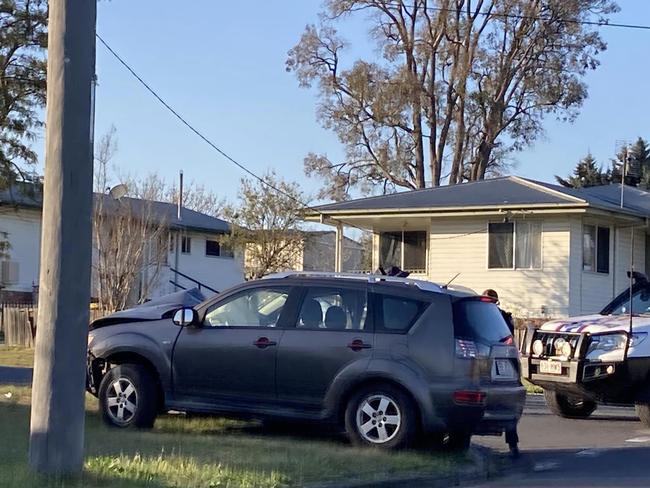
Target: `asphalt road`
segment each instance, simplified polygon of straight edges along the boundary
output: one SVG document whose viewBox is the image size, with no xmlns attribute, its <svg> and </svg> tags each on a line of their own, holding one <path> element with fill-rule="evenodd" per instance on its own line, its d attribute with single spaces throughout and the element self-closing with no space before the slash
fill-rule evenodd
<svg viewBox="0 0 650 488">
<path fill-rule="evenodd" d="M 520 446 L 523 457 L 513 465 L 510 475 L 479 487 L 542 487 L 546 488 L 577 487 L 650 487 L 650 430 L 638 421 L 633 408 L 601 407 L 588 419 L 582 420 L 563 419 L 548 412 L 542 396 L 529 396 L 524 415 L 519 425 Z M 507 449 L 502 438 L 476 437 L 474 442 L 506 453 Z"/>
</svg>

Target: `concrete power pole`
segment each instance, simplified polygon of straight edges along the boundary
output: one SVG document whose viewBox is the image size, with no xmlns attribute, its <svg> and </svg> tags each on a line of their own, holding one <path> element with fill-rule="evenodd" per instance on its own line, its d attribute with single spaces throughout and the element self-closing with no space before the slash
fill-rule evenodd
<svg viewBox="0 0 650 488">
<path fill-rule="evenodd" d="M 91 231 L 93 164 L 91 137 L 91 89 L 94 77 L 96 5 L 94 0 L 49 0 L 49 15 L 47 86 L 46 155 L 42 228 L 38 321 L 32 403 L 29 462 L 32 469 L 45 474 L 66 474 L 80 472 L 83 466 L 84 394 L 86 345 L 89 311 L 91 260 Z"/>
</svg>

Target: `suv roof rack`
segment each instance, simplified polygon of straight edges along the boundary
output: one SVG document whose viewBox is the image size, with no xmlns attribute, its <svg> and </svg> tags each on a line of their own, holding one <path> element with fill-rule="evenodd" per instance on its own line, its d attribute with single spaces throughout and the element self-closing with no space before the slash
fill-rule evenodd
<svg viewBox="0 0 650 488">
<path fill-rule="evenodd" d="M 393 283 L 399 283 L 416 287 L 424 291 L 442 293 L 445 289 L 441 286 L 435 283 L 423 280 L 409 278 L 405 278 L 369 273 L 355 273 L 333 272 L 299 271 L 286 271 L 265 276 L 263 279 L 280 279 L 292 277 L 314 277 L 337 278 L 353 279 L 366 281 L 370 283 L 388 282 Z"/>
</svg>

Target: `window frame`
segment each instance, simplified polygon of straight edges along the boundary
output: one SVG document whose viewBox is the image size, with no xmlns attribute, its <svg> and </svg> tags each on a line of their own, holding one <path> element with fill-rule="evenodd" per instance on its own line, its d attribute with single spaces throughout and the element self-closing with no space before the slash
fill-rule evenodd
<svg viewBox="0 0 650 488">
<path fill-rule="evenodd" d="M 378 265 L 383 266 L 381 262 L 382 246 L 382 234 L 394 234 L 401 233 L 400 246 L 400 269 L 410 272 L 411 274 L 422 275 L 427 275 L 429 268 L 430 233 L 427 229 L 403 229 L 399 231 L 383 230 L 378 231 Z M 405 266 L 405 254 L 404 250 L 405 236 L 406 233 L 424 233 L 425 244 L 424 253 L 424 268 L 415 270 L 413 269 L 407 269 Z"/>
<path fill-rule="evenodd" d="M 205 238 L 205 256 L 208 257 L 212 258 L 217 257 L 223 257 L 221 251 L 221 244 L 218 240 Z M 208 251 L 208 243 L 215 243 L 217 246 L 218 253 L 216 254 L 209 254 Z"/>
<path fill-rule="evenodd" d="M 508 222 L 498 221 L 488 221 L 486 228 L 487 239 L 486 240 L 486 269 L 489 271 L 540 271 L 544 269 L 544 221 L 540 219 L 524 219 L 520 220 L 512 220 Z M 540 267 L 518 267 L 517 264 L 516 254 L 517 248 L 517 228 L 519 222 L 529 224 L 539 224 L 540 228 L 540 232 L 539 236 L 540 240 Z M 504 223 L 510 223 L 513 225 L 512 238 L 512 267 L 502 267 L 498 268 L 494 267 L 490 267 L 490 224 L 502 224 Z"/>
<path fill-rule="evenodd" d="M 609 275 L 611 271 L 612 243 L 612 233 L 610 225 L 603 225 L 596 223 L 583 222 L 582 227 L 581 238 L 582 272 L 599 275 Z M 585 231 L 587 227 L 592 227 L 594 230 L 594 241 L 593 264 L 592 269 L 585 269 L 585 260 L 584 243 Z M 600 239 L 599 234 L 601 229 L 604 230 L 606 229 L 608 234 L 607 247 L 607 271 L 598 271 L 598 259 L 600 254 L 599 249 L 599 243 Z"/>
<path fill-rule="evenodd" d="M 288 321 L 295 312 L 296 291 L 292 285 L 272 284 L 263 283 L 256 286 L 244 286 L 236 289 L 224 296 L 219 296 L 213 301 L 205 305 L 199 312 L 200 322 L 199 329 L 204 330 L 283 330 L 289 328 L 287 325 L 291 321 Z M 206 325 L 205 321 L 208 313 L 215 308 L 228 303 L 247 293 L 250 293 L 262 289 L 282 290 L 287 292 L 287 299 L 279 316 L 275 327 L 267 326 L 244 326 L 240 325 L 232 326 L 218 326 Z"/>
<path fill-rule="evenodd" d="M 287 317 L 287 329 L 299 331 L 328 332 L 337 332 L 363 334 L 375 332 L 374 319 L 374 306 L 372 298 L 372 294 L 368 284 L 364 283 L 357 284 L 353 283 L 336 283 L 324 281 L 302 281 L 297 287 L 299 291 L 296 294 L 293 304 L 293 314 Z M 366 303 L 367 311 L 364 329 L 339 329 L 315 328 L 308 328 L 298 327 L 298 323 L 304 302 L 309 290 L 314 289 L 323 288 L 353 290 L 366 294 Z"/>
<path fill-rule="evenodd" d="M 181 253 L 182 254 L 191 255 L 192 245 L 192 240 L 191 236 L 185 235 L 181 235 L 180 249 Z"/>
</svg>

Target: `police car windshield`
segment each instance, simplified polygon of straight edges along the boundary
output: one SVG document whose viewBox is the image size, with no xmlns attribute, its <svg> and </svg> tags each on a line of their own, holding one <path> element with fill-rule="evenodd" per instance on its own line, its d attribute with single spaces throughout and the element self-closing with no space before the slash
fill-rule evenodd
<svg viewBox="0 0 650 488">
<path fill-rule="evenodd" d="M 644 288 L 635 292 L 632 298 L 632 315 L 650 314 L 650 289 Z M 629 297 L 623 297 L 619 303 L 614 306 L 610 313 L 612 315 L 624 315 L 630 313 L 630 304 Z"/>
</svg>

